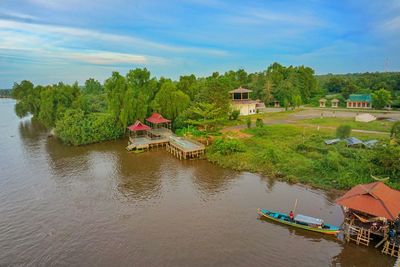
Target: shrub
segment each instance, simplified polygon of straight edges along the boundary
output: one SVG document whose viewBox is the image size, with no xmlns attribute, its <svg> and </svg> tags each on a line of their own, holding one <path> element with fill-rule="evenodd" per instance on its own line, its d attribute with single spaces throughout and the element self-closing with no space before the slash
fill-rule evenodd
<svg viewBox="0 0 400 267">
<path fill-rule="evenodd" d="M 81 109 L 68 109 L 62 118 L 56 122 L 56 126 L 55 128 L 56 134 L 64 143 L 74 145 L 80 145 L 94 143 L 102 141 L 116 139 L 122 136 L 123 132 L 111 114 L 105 113 L 92 113 L 86 116 Z"/>
<path fill-rule="evenodd" d="M 350 136 L 351 132 L 351 126 L 349 125 L 341 125 L 337 127 L 336 132 L 336 136 L 339 138 L 348 138 Z"/>
<path fill-rule="evenodd" d="M 237 120 L 240 114 L 240 111 L 238 110 L 233 110 L 230 114 L 229 119 L 232 120 Z"/>
<path fill-rule="evenodd" d="M 217 139 L 213 144 L 211 148 L 212 152 L 219 153 L 225 155 L 227 155 L 238 152 L 244 152 L 245 150 L 243 144 L 241 143 L 237 140 L 231 139 L 233 140 L 221 139 Z"/>
<path fill-rule="evenodd" d="M 398 121 L 394 123 L 391 129 L 391 138 L 393 138 L 399 140 L 400 140 L 400 121 Z"/>
<path fill-rule="evenodd" d="M 260 127 L 253 128 L 251 131 L 251 133 L 255 135 L 255 136 L 262 137 L 267 135 L 268 133 L 267 127 L 263 126 L 258 126 Z"/>
<path fill-rule="evenodd" d="M 247 117 L 246 122 L 247 128 L 251 128 L 251 118 L 249 117 Z"/>
<path fill-rule="evenodd" d="M 259 128 L 264 126 L 264 123 L 262 119 L 261 118 L 257 118 L 256 123 L 256 127 L 260 127 Z"/>
<path fill-rule="evenodd" d="M 283 158 L 284 157 L 282 152 L 278 149 L 273 147 L 268 147 L 268 148 L 259 153 L 258 156 L 265 161 L 269 161 L 275 164 L 279 163 Z"/>
<path fill-rule="evenodd" d="M 176 130 L 176 135 L 180 136 L 191 135 L 195 137 L 199 137 L 207 135 L 206 134 L 205 132 L 201 131 L 196 128 L 192 126 L 187 126 L 187 127 L 179 129 Z"/>
</svg>

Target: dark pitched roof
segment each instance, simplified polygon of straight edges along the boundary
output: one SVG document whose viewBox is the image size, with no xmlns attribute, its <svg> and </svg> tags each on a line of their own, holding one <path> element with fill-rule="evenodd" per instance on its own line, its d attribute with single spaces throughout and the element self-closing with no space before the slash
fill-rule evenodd
<svg viewBox="0 0 400 267">
<path fill-rule="evenodd" d="M 249 93 L 253 91 L 245 88 L 239 87 L 239 88 L 229 91 L 229 93 Z"/>
</svg>

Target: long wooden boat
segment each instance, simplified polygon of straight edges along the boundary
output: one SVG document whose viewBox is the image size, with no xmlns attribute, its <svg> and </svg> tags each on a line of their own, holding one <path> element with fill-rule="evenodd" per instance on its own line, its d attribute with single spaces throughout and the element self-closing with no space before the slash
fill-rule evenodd
<svg viewBox="0 0 400 267">
<path fill-rule="evenodd" d="M 340 232 L 340 228 L 336 226 L 325 224 L 322 219 L 315 218 L 299 214 L 295 216 L 294 220 L 291 220 L 287 214 L 276 212 L 271 211 L 264 209 L 258 209 L 258 214 L 261 216 L 280 223 L 299 228 L 312 231 L 330 235 L 335 235 Z"/>
</svg>

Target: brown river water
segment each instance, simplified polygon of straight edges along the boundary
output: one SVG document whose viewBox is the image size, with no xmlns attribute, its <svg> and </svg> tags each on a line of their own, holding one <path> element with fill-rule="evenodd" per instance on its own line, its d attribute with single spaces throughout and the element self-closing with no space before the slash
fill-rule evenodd
<svg viewBox="0 0 400 267">
<path fill-rule="evenodd" d="M 339 225 L 343 219 L 341 208 L 333 203 L 335 196 L 324 191 L 310 189 L 304 186 L 287 184 L 255 174 L 234 172 L 211 164 L 204 160 L 180 161 L 161 149 L 140 154 L 130 154 L 125 151 L 126 140 L 79 147 L 68 147 L 53 138 L 48 138 L 46 130 L 28 118 L 20 120 L 14 114 L 14 100 L 0 98 L 0 266 L 217 266 L 392 266 L 395 260 L 381 254 L 378 250 L 345 243 L 338 239 L 281 225 L 260 219 L 255 210 L 260 207 L 286 212 L 293 208 L 294 199 L 298 199 L 298 212 L 324 218 L 326 222 Z"/>
</svg>

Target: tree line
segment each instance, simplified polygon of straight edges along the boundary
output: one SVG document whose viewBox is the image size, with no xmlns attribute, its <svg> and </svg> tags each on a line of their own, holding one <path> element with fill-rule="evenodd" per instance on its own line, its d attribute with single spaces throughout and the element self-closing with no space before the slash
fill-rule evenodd
<svg viewBox="0 0 400 267">
<path fill-rule="evenodd" d="M 0 89 L 0 98 L 10 98 L 11 96 L 11 91 L 13 90 L 9 89 Z"/>
<path fill-rule="evenodd" d="M 350 96 L 348 95 L 358 93 L 361 94 L 371 94 L 373 98 L 373 106 L 379 109 L 383 108 L 389 104 L 397 108 L 400 108 L 400 72 L 396 72 L 370 73 L 343 74 L 335 74 L 320 75 L 316 76 L 319 86 L 324 93 L 325 94 L 332 94 L 344 104 L 344 101 Z"/>
<path fill-rule="evenodd" d="M 12 97 L 18 100 L 14 110 L 19 117 L 30 115 L 48 128 L 54 128 L 56 133 L 65 143 L 75 145 L 86 144 L 119 138 L 126 133 L 126 128 L 136 120 L 143 120 L 153 112 L 159 112 L 165 117 L 173 121 L 174 129 L 184 128 L 190 124 L 208 131 L 213 129 L 220 121 L 237 118 L 238 114 L 231 110 L 230 103 L 229 91 L 240 86 L 253 90 L 251 97 L 262 101 L 268 105 L 276 100 L 284 107 L 293 107 L 308 104 L 326 93 L 327 88 L 326 81 L 319 76 L 315 76 L 313 68 L 303 66 L 284 66 L 278 63 L 273 63 L 264 71 L 249 73 L 242 69 L 235 71 L 231 70 L 222 74 L 214 71 L 209 77 L 197 77 L 193 74 L 181 76 L 177 81 L 164 77 L 156 78 L 145 68 L 138 68 L 128 71 L 125 75 L 115 72 L 102 83 L 94 79 L 88 79 L 82 86 L 76 82 L 72 84 L 61 83 L 50 85 L 35 85 L 31 82 L 26 80 L 14 84 L 12 91 Z"/>
</svg>

